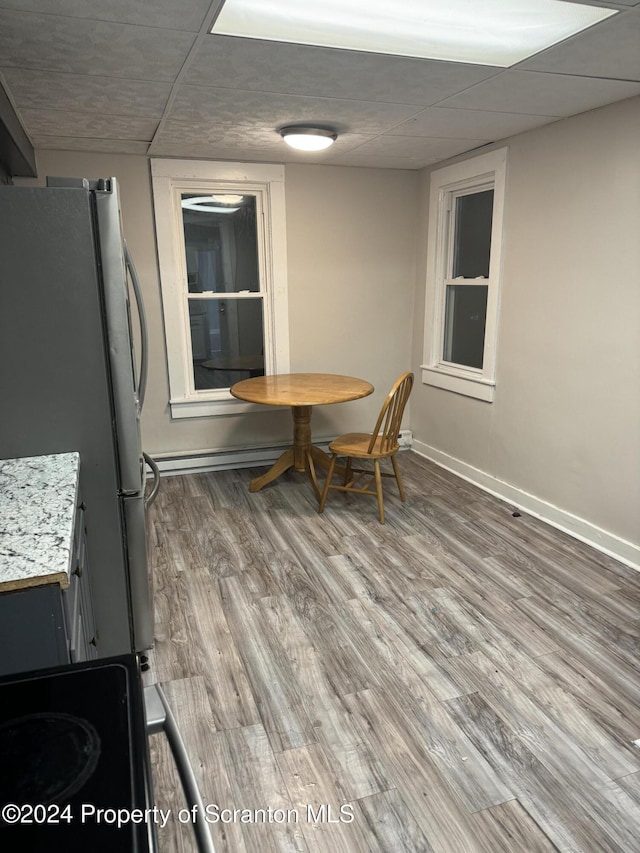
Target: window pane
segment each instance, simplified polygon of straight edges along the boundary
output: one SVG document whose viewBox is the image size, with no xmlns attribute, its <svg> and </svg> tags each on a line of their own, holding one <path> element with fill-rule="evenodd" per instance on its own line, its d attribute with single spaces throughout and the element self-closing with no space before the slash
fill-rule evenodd
<svg viewBox="0 0 640 853">
<path fill-rule="evenodd" d="M 264 375 L 263 299 L 232 299 L 189 299 L 189 308 L 193 363 L 194 386 L 196 390 L 215 388 L 228 388 L 235 382 L 254 376 Z"/>
<path fill-rule="evenodd" d="M 470 367 L 482 369 L 485 331 L 488 286 L 484 285 L 449 285 L 446 289 L 446 300 L 443 356 L 445 361 Z"/>
<path fill-rule="evenodd" d="M 491 245 L 491 234 L 494 190 L 493 189 L 457 197 L 455 201 L 455 227 L 452 277 L 476 278 L 481 276 L 488 277 Z"/>
<path fill-rule="evenodd" d="M 223 292 L 259 291 L 258 255 L 256 221 L 256 197 L 251 195 L 227 194 L 215 194 L 209 195 L 183 193 L 181 197 L 189 292 Z"/>
</svg>

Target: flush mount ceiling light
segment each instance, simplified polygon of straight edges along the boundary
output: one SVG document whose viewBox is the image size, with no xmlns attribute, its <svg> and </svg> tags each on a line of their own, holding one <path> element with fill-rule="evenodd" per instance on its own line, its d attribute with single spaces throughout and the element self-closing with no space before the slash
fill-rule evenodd
<svg viewBox="0 0 640 853">
<path fill-rule="evenodd" d="M 328 148 L 337 138 L 337 133 L 327 129 L 309 126 L 289 126 L 280 129 L 279 132 L 287 144 L 293 148 L 304 151 L 319 151 Z"/>
<path fill-rule="evenodd" d="M 379 0 L 320 0 L 313 3 L 302 0 L 227 0 L 210 32 L 217 34 L 387 54 L 508 67 L 618 12 L 614 9 L 557 0 L 471 0 L 405 0 L 401 3 Z"/>
<path fill-rule="evenodd" d="M 241 196 L 200 196 L 184 198 L 181 201 L 181 207 L 185 209 L 211 213 L 233 213 L 240 209 L 238 206 L 221 206 L 221 199 L 237 198 L 241 199 Z"/>
<path fill-rule="evenodd" d="M 239 205 L 243 201 L 244 197 L 243 195 L 235 194 L 222 194 L 220 195 L 214 195 L 210 196 L 210 199 L 215 202 L 225 205 Z"/>
</svg>

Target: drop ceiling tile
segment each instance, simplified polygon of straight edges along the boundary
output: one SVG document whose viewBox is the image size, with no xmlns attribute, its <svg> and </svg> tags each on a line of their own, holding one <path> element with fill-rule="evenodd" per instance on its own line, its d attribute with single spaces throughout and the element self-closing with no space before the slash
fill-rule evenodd
<svg viewBox="0 0 640 853">
<path fill-rule="evenodd" d="M 169 119 L 186 123 L 208 121 L 224 129 L 240 124 L 246 125 L 251 124 L 268 129 L 274 129 L 287 124 L 316 123 L 333 127 L 339 132 L 347 131 L 366 134 L 376 134 L 389 129 L 421 110 L 415 105 L 378 103 L 366 101 L 323 98 L 295 95 L 271 94 L 196 86 L 182 85 L 178 89 L 169 114 Z"/>
<path fill-rule="evenodd" d="M 147 116 L 160 119 L 172 88 L 170 83 L 159 83 L 83 75 L 35 71 L 18 68 L 0 69 L 19 110 L 34 109 L 45 109 L 55 106 L 55 110 L 75 110 L 105 114 Z"/>
<path fill-rule="evenodd" d="M 183 144 L 190 147 L 206 146 L 210 150 L 229 150 L 242 151 L 249 155 L 252 151 L 263 150 L 273 151 L 277 156 L 282 152 L 291 151 L 274 128 L 260 126 L 247 122 L 224 126 L 215 122 L 199 122 L 186 124 L 182 121 L 169 120 L 164 122 L 154 139 L 152 147 L 153 153 L 165 147 Z M 345 133 L 339 136 L 335 144 L 325 152 L 320 152 L 324 158 L 349 150 L 361 144 L 369 138 L 365 135 Z"/>
<path fill-rule="evenodd" d="M 186 142 L 182 140 L 172 142 L 166 140 L 154 142 L 148 152 L 151 157 L 180 157 L 223 160 L 232 160 L 253 162 L 292 163 L 319 165 L 333 165 L 332 158 L 328 151 L 322 152 L 299 152 L 292 149 L 281 142 L 279 146 L 243 148 L 232 146 L 227 147 L 219 144 L 209 144 L 202 140 Z"/>
<path fill-rule="evenodd" d="M 387 135 L 439 137 L 476 140 L 501 139 L 557 120 L 556 116 L 535 116 L 468 109 L 452 109 L 441 107 L 429 107 L 421 113 L 389 131 Z"/>
<path fill-rule="evenodd" d="M 569 116 L 636 95 L 640 93 L 640 83 L 528 71 L 509 70 L 440 103 L 439 106 L 468 109 L 550 116 Z"/>
<path fill-rule="evenodd" d="M 609 0 L 589 0 L 589 5 L 611 8 L 617 8 L 623 6 L 631 7 L 640 5 L 640 0 L 613 0 L 613 2 L 609 2 Z M 564 0 L 564 2 L 575 3 L 584 3 L 586 0 Z"/>
<path fill-rule="evenodd" d="M 213 4 L 203 0 L 0 0 L 0 71 L 37 147 L 144 154 L 281 162 L 305 162 L 415 169 L 546 123 L 640 93 L 640 2 L 592 0 L 599 5 L 628 7 L 624 12 L 509 70 L 211 35 L 195 35 Z M 308 155 L 285 147 L 275 128 L 300 121 L 334 126 L 341 136 L 329 151 Z M 185 68 L 174 102 L 169 100 L 176 75 Z M 149 147 L 148 142 L 168 102 L 170 107 Z"/>
<path fill-rule="evenodd" d="M 640 81 L 640 10 L 628 10 L 606 20 L 598 25 L 579 34 L 556 46 L 552 47 L 519 65 L 518 69 L 549 72 L 626 80 Z"/>
<path fill-rule="evenodd" d="M 155 144 L 149 151 L 149 156 L 158 157 L 187 158 L 209 160 L 226 160 L 244 162 L 260 162 L 283 163 L 288 161 L 277 156 L 272 149 L 255 149 L 248 154 L 241 150 L 213 147 L 200 140 L 199 142 L 164 142 L 160 144 Z"/>
<path fill-rule="evenodd" d="M 335 158 L 335 165 L 371 165 L 376 162 L 380 165 L 386 165 L 392 161 L 405 164 L 396 168 L 418 168 L 447 159 L 461 153 L 475 149 L 488 141 L 449 139 L 433 139 L 421 137 L 414 138 L 385 136 L 379 136 L 340 156 Z"/>
<path fill-rule="evenodd" d="M 156 119 L 130 116 L 99 115 L 94 113 L 72 112 L 53 110 L 30 110 L 23 110 L 21 114 L 28 133 L 34 137 L 39 135 L 87 137 L 92 138 L 145 140 L 150 141 L 157 126 Z"/>
<path fill-rule="evenodd" d="M 255 149 L 272 149 L 277 150 L 284 144 L 282 139 L 273 128 L 257 127 L 249 123 L 229 124 L 224 125 L 214 122 L 187 122 L 172 119 L 164 121 L 154 139 L 153 149 L 166 145 L 174 145 L 183 142 L 185 146 L 195 146 L 202 144 L 210 147 L 242 149 L 248 151 Z"/>
<path fill-rule="evenodd" d="M 396 103 L 428 105 L 464 89 L 497 73 L 500 69 L 486 66 L 418 59 L 240 38 L 213 35 L 202 40 L 194 52 L 193 60 L 185 75 L 185 83 L 215 85 L 224 80 L 226 85 L 237 89 Z"/>
<path fill-rule="evenodd" d="M 49 150 L 64 150 L 86 152 L 94 152 L 117 153 L 146 155 L 149 145 L 144 141 L 81 138 L 71 137 L 61 137 L 42 135 L 34 138 L 33 143 L 38 149 Z"/>
<path fill-rule="evenodd" d="M 0 66 L 5 67 L 18 67 L 51 71 L 156 81 L 173 81 L 181 68 L 196 37 L 192 33 L 178 32 L 157 28 L 108 23 L 49 15 L 0 10 Z"/>
<path fill-rule="evenodd" d="M 0 1 L 2 8 L 31 12 L 52 13 L 56 15 L 114 22 L 145 25 L 178 30 L 199 31 L 212 0 L 155 0 L 151 3 L 147 0 L 79 0 L 4 0 Z"/>
<path fill-rule="evenodd" d="M 357 156 L 352 152 L 330 164 L 336 166 L 370 168 L 398 169 L 411 170 L 418 170 L 439 161 L 438 159 L 430 160 L 424 157 L 406 157 L 401 155 L 385 154 L 367 154 L 363 153 Z"/>
</svg>

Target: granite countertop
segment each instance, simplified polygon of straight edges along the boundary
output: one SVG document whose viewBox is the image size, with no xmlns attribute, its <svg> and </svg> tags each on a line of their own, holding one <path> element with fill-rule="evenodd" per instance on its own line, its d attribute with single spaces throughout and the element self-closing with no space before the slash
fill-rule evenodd
<svg viewBox="0 0 640 853">
<path fill-rule="evenodd" d="M 0 460 L 0 592 L 58 582 L 62 587 L 68 586 L 73 544 L 75 515 L 77 502 L 80 459 L 77 452 Z"/>
</svg>

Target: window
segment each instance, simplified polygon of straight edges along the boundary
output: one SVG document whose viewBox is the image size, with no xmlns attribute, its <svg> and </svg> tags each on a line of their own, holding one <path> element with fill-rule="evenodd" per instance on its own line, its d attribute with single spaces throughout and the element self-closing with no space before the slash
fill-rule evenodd
<svg viewBox="0 0 640 853">
<path fill-rule="evenodd" d="M 500 149 L 431 173 L 430 192 L 424 363 L 422 369 L 422 382 L 490 402 L 494 397 L 496 340 L 501 271 L 502 229 L 506 166 L 506 149 Z"/>
<path fill-rule="evenodd" d="M 289 370 L 285 235 L 284 170 L 282 166 L 169 160 L 152 160 L 152 177 L 169 372 L 171 413 L 174 419 L 243 411 L 251 406 L 230 397 L 229 386 L 243 378 Z"/>
</svg>

